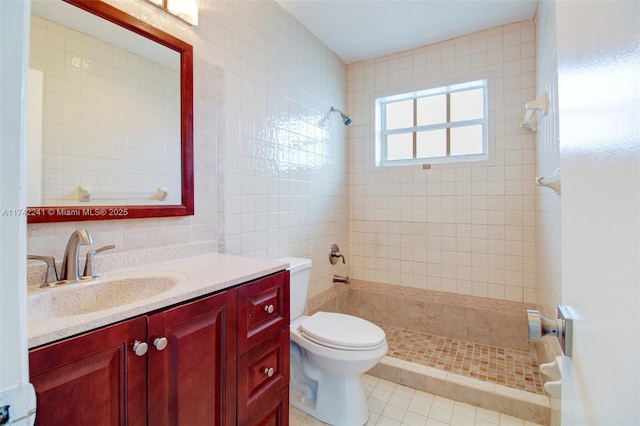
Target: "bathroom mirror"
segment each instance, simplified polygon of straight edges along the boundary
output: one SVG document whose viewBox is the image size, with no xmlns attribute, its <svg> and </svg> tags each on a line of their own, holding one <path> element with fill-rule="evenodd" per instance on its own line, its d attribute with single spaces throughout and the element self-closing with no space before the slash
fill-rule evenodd
<svg viewBox="0 0 640 426">
<path fill-rule="evenodd" d="M 140 20 L 102 1 L 90 0 L 35 0 L 32 4 L 32 34 L 28 107 L 36 106 L 34 116 L 29 113 L 27 137 L 27 219 L 28 223 L 179 216 L 193 215 L 194 211 L 193 188 L 193 53 L 191 45 Z M 39 105 L 30 98 L 40 96 Z"/>
</svg>

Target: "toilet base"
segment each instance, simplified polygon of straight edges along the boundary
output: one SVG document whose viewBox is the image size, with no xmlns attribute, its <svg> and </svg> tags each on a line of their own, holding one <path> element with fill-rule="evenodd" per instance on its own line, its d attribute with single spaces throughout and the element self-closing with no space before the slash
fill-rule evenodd
<svg viewBox="0 0 640 426">
<path fill-rule="evenodd" d="M 347 377 L 336 377 L 323 375 L 321 381 L 317 386 L 316 395 L 310 394 L 308 386 L 298 386 L 292 381 L 290 388 L 290 404 L 300 410 L 325 423 L 340 426 L 362 426 L 368 421 L 369 411 L 366 402 L 365 392 L 362 383 L 362 375 Z"/>
</svg>

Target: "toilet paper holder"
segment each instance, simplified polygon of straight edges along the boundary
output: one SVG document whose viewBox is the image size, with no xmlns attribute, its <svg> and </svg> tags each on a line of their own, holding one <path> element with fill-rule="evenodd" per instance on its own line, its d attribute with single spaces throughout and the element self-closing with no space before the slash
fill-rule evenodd
<svg viewBox="0 0 640 426">
<path fill-rule="evenodd" d="M 558 338 L 564 354 L 570 357 L 572 356 L 573 336 L 573 317 L 569 308 L 564 305 L 558 305 L 558 319 L 549 319 L 542 316 L 540 312 L 536 310 L 527 310 L 528 332 L 528 339 L 532 342 L 539 342 L 545 337 L 550 336 L 554 336 Z"/>
</svg>

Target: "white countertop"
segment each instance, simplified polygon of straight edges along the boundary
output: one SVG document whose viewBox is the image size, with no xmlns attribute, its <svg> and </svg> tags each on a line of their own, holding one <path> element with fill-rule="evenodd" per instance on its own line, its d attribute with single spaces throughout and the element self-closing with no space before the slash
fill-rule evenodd
<svg viewBox="0 0 640 426">
<path fill-rule="evenodd" d="M 150 312 L 205 295 L 213 293 L 286 269 L 289 263 L 279 261 L 221 254 L 216 253 L 197 256 L 102 274 L 97 280 L 101 281 L 140 277 L 166 277 L 179 281 L 173 287 L 159 294 L 139 301 L 89 313 L 41 319 L 31 319 L 38 316 L 36 312 L 28 313 L 28 346 L 32 348 Z M 58 292 L 59 297 L 75 297 L 72 293 L 80 294 L 85 286 L 89 286 L 97 281 L 89 282 L 29 291 L 29 298 L 35 300 L 39 294 L 46 292 Z"/>
</svg>

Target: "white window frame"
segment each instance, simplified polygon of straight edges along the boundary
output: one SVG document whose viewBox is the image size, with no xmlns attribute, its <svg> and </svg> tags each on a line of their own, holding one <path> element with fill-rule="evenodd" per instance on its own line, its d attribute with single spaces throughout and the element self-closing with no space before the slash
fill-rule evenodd
<svg viewBox="0 0 640 426">
<path fill-rule="evenodd" d="M 375 126 L 376 148 L 376 166 L 414 165 L 458 163 L 486 161 L 489 157 L 488 116 L 488 93 L 487 80 L 483 79 L 457 84 L 453 84 L 435 88 L 375 98 Z M 483 88 L 483 105 L 484 111 L 483 118 L 463 121 L 441 123 L 432 125 L 416 126 L 415 115 L 417 99 L 425 97 L 444 94 L 449 95 L 456 92 L 479 89 Z M 469 126 L 482 124 L 482 153 L 462 155 L 450 155 L 448 151 L 446 156 L 419 158 L 415 158 L 416 146 L 416 134 L 422 131 Z M 414 126 L 405 128 L 389 130 L 386 129 L 386 105 L 390 103 L 407 100 L 414 100 Z M 387 145 L 386 140 L 388 135 L 398 134 L 413 133 L 414 145 L 414 159 L 387 160 Z M 449 145 L 449 135 L 447 135 L 447 148 Z M 450 105 L 449 100 L 447 100 L 447 109 Z"/>
</svg>

